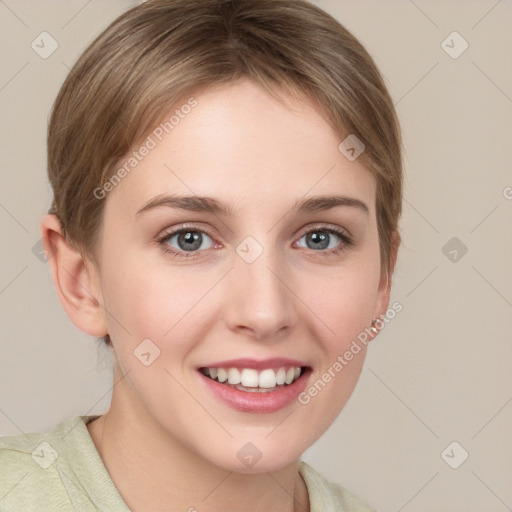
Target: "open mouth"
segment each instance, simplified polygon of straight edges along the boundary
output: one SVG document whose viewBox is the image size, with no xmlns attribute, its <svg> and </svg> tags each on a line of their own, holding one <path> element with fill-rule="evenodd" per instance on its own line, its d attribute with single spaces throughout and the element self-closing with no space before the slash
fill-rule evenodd
<svg viewBox="0 0 512 512">
<path fill-rule="evenodd" d="M 309 367 L 287 366 L 283 366 L 278 368 L 270 368 L 261 370 L 257 370 L 252 368 L 210 368 L 202 367 L 198 370 L 208 378 L 225 385 L 243 391 L 257 393 L 263 393 L 275 391 L 287 387 L 295 382 L 310 369 Z"/>
</svg>

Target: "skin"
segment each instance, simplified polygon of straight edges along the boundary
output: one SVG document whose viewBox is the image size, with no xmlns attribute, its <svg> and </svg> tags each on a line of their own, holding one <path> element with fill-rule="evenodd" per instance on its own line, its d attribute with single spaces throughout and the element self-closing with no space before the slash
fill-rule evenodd
<svg viewBox="0 0 512 512">
<path fill-rule="evenodd" d="M 46 215 L 41 224 L 47 249 L 56 255 L 49 260 L 58 296 L 74 325 L 94 337 L 110 334 L 115 354 L 114 385 L 110 410 L 87 427 L 111 478 L 127 504 L 133 511 L 221 511 L 309 510 L 308 492 L 298 471 L 301 454 L 321 436 L 344 407 L 358 381 L 366 352 L 365 348 L 305 406 L 297 402 L 272 414 L 240 413 L 221 402 L 204 387 L 196 368 L 222 359 L 286 357 L 298 358 L 312 368 L 311 385 L 347 350 L 355 337 L 388 309 L 391 279 L 381 274 L 375 202 L 376 181 L 359 160 L 351 162 L 337 149 L 341 141 L 319 108 L 309 101 L 297 102 L 284 95 L 285 105 L 248 80 L 209 88 L 197 96 L 198 106 L 107 195 L 97 252 L 99 264 L 83 258 L 64 240 L 56 216 Z M 214 197 L 239 211 L 234 217 L 160 207 L 136 216 L 136 212 L 151 198 L 165 193 Z M 295 200 L 326 194 L 341 194 L 364 201 L 370 211 L 367 216 L 361 208 L 345 206 L 313 213 L 297 214 L 292 209 Z M 191 255 L 176 236 L 160 246 L 157 237 L 185 223 L 203 234 L 203 243 L 190 259 L 174 257 L 163 248 Z M 306 234 L 324 232 L 325 227 L 338 227 L 351 235 L 356 243 L 335 254 L 331 252 L 344 242 L 329 234 L 329 254 L 321 254 Z M 263 253 L 250 265 L 236 253 L 236 247 L 249 235 L 263 247 Z M 147 337 L 160 349 L 160 356 L 146 367 L 132 352 Z M 249 441 L 263 454 L 257 464 L 247 469 L 236 454 Z M 396 257 L 393 251 L 388 271 L 392 275 Z"/>
</svg>

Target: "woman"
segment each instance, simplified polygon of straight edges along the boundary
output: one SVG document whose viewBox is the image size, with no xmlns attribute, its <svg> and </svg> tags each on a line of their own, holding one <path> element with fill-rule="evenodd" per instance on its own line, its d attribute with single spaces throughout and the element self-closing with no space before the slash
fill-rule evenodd
<svg viewBox="0 0 512 512">
<path fill-rule="evenodd" d="M 53 206 L 40 225 L 56 289 L 70 321 L 87 334 L 104 339 L 116 357 L 111 408 L 101 416 L 79 416 L 57 425 L 51 433 L 2 438 L 0 444 L 2 506 L 8 510 L 257 511 L 366 511 L 374 510 L 341 486 L 330 483 L 300 458 L 331 424 L 347 402 L 359 378 L 367 346 L 388 315 L 391 281 L 400 240 L 398 228 L 402 197 L 402 162 L 399 124 L 389 94 L 371 57 L 348 31 L 322 10 L 302 0 L 151 0 L 119 17 L 87 48 L 69 74 L 54 104 L 48 135 L 48 171 L 54 194 Z"/>
</svg>

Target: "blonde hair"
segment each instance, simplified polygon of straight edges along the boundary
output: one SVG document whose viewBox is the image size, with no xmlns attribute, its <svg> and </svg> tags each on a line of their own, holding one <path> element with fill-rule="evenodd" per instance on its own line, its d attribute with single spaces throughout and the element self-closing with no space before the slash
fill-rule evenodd
<svg viewBox="0 0 512 512">
<path fill-rule="evenodd" d="M 48 174 L 55 196 L 49 212 L 58 215 L 65 237 L 82 254 L 97 262 L 95 251 L 105 203 L 93 192 L 109 180 L 119 163 L 162 119 L 162 115 L 191 95 L 210 86 L 248 78 L 277 97 L 279 91 L 308 98 L 321 106 L 341 141 L 353 133 L 365 144 L 365 150 L 359 157 L 376 179 L 376 209 L 382 269 L 387 270 L 394 241 L 401 213 L 403 180 L 402 143 L 399 123 L 392 100 L 372 58 L 356 38 L 333 17 L 305 0 L 149 0 L 119 16 L 89 45 L 74 65 L 61 88 L 54 104 L 48 130 Z"/>
</svg>

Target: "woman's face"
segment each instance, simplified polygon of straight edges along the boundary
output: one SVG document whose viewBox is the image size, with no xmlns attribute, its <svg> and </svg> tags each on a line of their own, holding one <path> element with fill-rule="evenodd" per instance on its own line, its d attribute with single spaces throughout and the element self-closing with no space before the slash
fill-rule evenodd
<svg viewBox="0 0 512 512">
<path fill-rule="evenodd" d="M 366 350 L 364 344 L 349 361 L 343 356 L 374 317 L 384 313 L 389 302 L 385 277 L 381 280 L 375 203 L 376 181 L 357 159 L 351 162 L 338 148 L 341 142 L 322 115 L 309 104 L 294 104 L 291 111 L 251 82 L 243 81 L 207 90 L 188 103 L 194 108 L 173 109 L 164 121 L 180 110 L 171 127 L 156 129 L 144 143 L 149 150 L 136 150 L 129 173 L 107 194 L 99 248 L 101 299 L 122 382 L 114 388 L 113 402 L 123 393 L 123 407 L 137 410 L 138 418 L 215 465 L 234 471 L 272 471 L 295 461 L 328 428 L 350 397 L 360 374 Z M 295 378 L 294 367 L 301 367 L 301 376 L 290 385 L 281 384 L 284 377 Z M 234 388 L 238 373 L 251 392 Z M 316 202 L 315 198 L 351 198 L 333 206 L 332 199 Z M 221 384 L 226 369 L 232 385 Z M 204 374 L 204 368 L 214 368 L 210 377 Z M 316 393 L 308 391 L 318 380 Z"/>
</svg>

